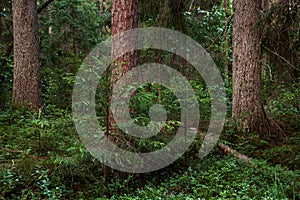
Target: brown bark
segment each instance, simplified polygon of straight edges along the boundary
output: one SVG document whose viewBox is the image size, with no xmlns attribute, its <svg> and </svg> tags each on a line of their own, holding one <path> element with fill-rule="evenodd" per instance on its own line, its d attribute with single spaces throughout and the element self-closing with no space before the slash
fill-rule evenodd
<svg viewBox="0 0 300 200">
<path fill-rule="evenodd" d="M 137 65 L 137 51 L 128 52 L 119 57 L 114 52 L 125 52 L 126 47 L 133 45 L 136 46 L 136 39 L 134 35 L 132 37 L 121 40 L 116 41 L 112 40 L 112 54 L 114 62 L 112 65 L 110 81 L 110 90 L 112 90 L 116 81 L 122 77 L 129 70 Z M 138 4 L 138 0 L 112 0 L 112 35 L 120 34 L 125 31 L 137 28 L 138 23 L 137 12 Z M 126 142 L 120 131 L 117 127 L 114 117 L 121 117 L 119 116 L 113 116 L 112 111 L 108 106 L 107 111 L 108 114 L 106 124 L 106 133 L 105 133 L 108 138 L 116 143 L 126 143 Z M 106 179 L 108 171 L 104 163 L 104 185 L 106 185 Z M 107 90 L 107 100 L 110 106 L 111 96 Z M 130 82 L 130 80 L 123 79 L 122 82 Z M 115 108 L 120 112 L 121 109 Z M 121 141 L 118 140 L 121 138 Z"/>
<path fill-rule="evenodd" d="M 125 52 L 126 47 L 132 46 L 136 47 L 136 39 L 135 35 L 132 35 L 128 38 L 121 38 L 117 41 L 112 40 L 112 53 L 114 61 L 111 72 L 111 88 L 113 88 L 116 81 L 122 77 L 129 70 L 137 65 L 137 51 L 126 52 L 126 53 L 119 57 L 114 52 Z M 138 4 L 138 0 L 114 0 L 112 7 L 112 35 L 120 34 L 125 31 L 137 28 L 138 22 L 137 12 Z M 110 126 L 111 132 L 115 133 L 119 132 L 116 129 L 116 124 L 113 118 L 111 110 L 109 113 Z M 126 79 L 122 79 L 122 83 L 128 83 L 132 80 Z M 116 108 L 120 113 L 121 110 L 122 109 Z M 115 90 L 118 88 L 114 88 Z"/>
<path fill-rule="evenodd" d="M 261 68 L 260 64 L 261 54 L 261 48 L 260 41 L 261 33 L 260 29 L 256 27 L 257 21 L 261 18 L 260 14 L 261 8 L 261 0 L 235 0 L 233 4 L 234 13 L 233 32 L 233 99 L 232 116 L 240 121 L 246 131 L 249 131 L 264 134 L 269 132 L 269 124 L 263 108 L 263 102 L 261 94 L 262 89 L 261 78 Z"/>
<path fill-rule="evenodd" d="M 243 154 L 242 154 L 235 150 L 224 144 L 221 143 L 217 145 L 224 151 L 224 153 L 233 155 L 234 156 L 244 162 L 248 164 L 256 165 L 249 157 Z"/>
<path fill-rule="evenodd" d="M 137 12 L 138 4 L 138 0 L 113 0 L 112 11 L 112 35 L 115 35 L 127 30 L 137 28 L 138 22 Z M 114 80 L 119 78 L 129 70 L 137 64 L 137 51 L 131 51 L 133 52 L 128 52 L 122 56 L 117 58 L 113 53 L 113 57 L 115 62 L 115 66 L 112 71 L 112 75 Z M 126 41 L 118 41 L 115 43 L 113 43 L 113 52 L 118 49 L 118 52 L 122 48 L 128 45 L 132 42 L 136 42 L 134 37 Z"/>
<path fill-rule="evenodd" d="M 138 27 L 138 18 L 137 14 L 138 4 L 138 0 L 114 0 L 112 7 L 112 35 L 116 35 L 128 30 L 134 29 Z M 136 47 L 136 39 L 135 35 L 131 35 L 130 38 L 123 38 L 123 40 L 113 41 L 112 48 L 114 63 L 111 73 L 111 84 L 112 88 L 116 80 L 120 78 L 129 70 L 137 65 L 137 51 L 127 52 L 120 57 L 114 54 L 114 52 L 125 52 L 126 47 L 132 46 Z M 123 78 L 122 82 L 130 82 L 130 80 L 124 80 Z"/>
<path fill-rule="evenodd" d="M 21 107 L 23 106 L 33 110 L 38 110 L 42 103 L 41 93 L 40 74 L 39 49 L 38 24 L 38 18 L 36 4 L 36 0 L 13 0 L 13 18 L 14 40 L 14 74 L 13 97 L 12 101 L 15 107 Z"/>
<path fill-rule="evenodd" d="M 112 40 L 112 53 L 114 61 L 111 72 L 111 88 L 113 88 L 116 81 L 122 77 L 129 70 L 137 65 L 137 51 L 135 50 L 126 53 L 126 48 L 130 46 L 136 47 L 137 42 L 136 37 L 133 33 L 132 35 L 126 38 L 119 37 L 118 41 Z M 137 12 L 138 6 L 138 0 L 114 0 L 112 7 L 112 35 L 120 34 L 125 31 L 137 28 L 138 22 Z M 112 117 L 112 113 L 110 111 L 110 116 L 112 127 L 115 123 Z M 124 52 L 125 54 L 119 57 L 114 52 Z M 122 79 L 122 83 L 129 83 L 131 80 Z"/>
</svg>

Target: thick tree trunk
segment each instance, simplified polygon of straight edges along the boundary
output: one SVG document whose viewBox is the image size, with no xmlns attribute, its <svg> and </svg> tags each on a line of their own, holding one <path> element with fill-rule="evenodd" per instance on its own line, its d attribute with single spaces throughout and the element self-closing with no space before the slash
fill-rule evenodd
<svg viewBox="0 0 300 200">
<path fill-rule="evenodd" d="M 260 29 L 255 26 L 258 21 L 261 17 L 260 15 L 262 0 L 235 0 L 233 4 L 234 13 L 233 34 L 233 99 L 232 116 L 241 122 L 245 130 L 264 134 L 269 132 L 269 124 L 263 108 L 263 102 L 261 94 L 262 89 L 261 78 L 261 68 L 260 64 L 261 54 L 260 38 L 261 34 Z"/>
<path fill-rule="evenodd" d="M 38 110 L 42 104 L 41 91 L 40 77 L 39 48 L 38 25 L 38 18 L 36 6 L 36 0 L 13 0 L 13 18 L 14 40 L 14 74 L 13 97 L 12 101 L 15 107 L 21 107 L 23 106 L 33 110 Z"/>
<path fill-rule="evenodd" d="M 115 35 L 124 31 L 132 29 L 137 28 L 138 22 L 137 12 L 138 4 L 138 0 L 113 0 L 112 11 L 112 35 Z M 115 79 L 119 78 L 129 70 L 137 64 L 137 51 L 129 52 L 118 58 L 114 55 L 115 67 L 112 71 L 112 74 Z M 118 49 L 118 51 L 125 46 L 132 45 L 128 43 L 136 42 L 134 37 L 126 41 L 117 41 L 117 43 L 113 43 L 113 52 Z"/>
<path fill-rule="evenodd" d="M 125 52 L 125 47 L 132 46 L 136 47 L 136 37 L 137 36 L 133 35 L 128 38 L 122 38 L 117 41 L 112 40 L 112 51 L 114 62 L 112 66 L 111 75 L 111 89 L 113 88 L 117 80 L 118 80 L 128 71 L 137 65 L 137 51 L 126 52 L 126 53 L 119 57 L 114 52 Z M 112 35 L 116 35 L 125 31 L 137 28 L 138 22 L 137 12 L 138 4 L 138 0 L 113 0 L 112 11 Z M 117 129 L 116 123 L 114 117 L 120 118 L 120 116 L 112 116 L 112 112 L 110 109 L 109 113 L 110 129 L 112 133 L 120 133 Z M 122 78 L 122 82 L 126 84 L 132 81 L 132 80 Z M 119 113 L 122 109 L 118 107 L 119 108 L 115 108 Z M 115 92 L 119 88 L 114 88 Z"/>
<path fill-rule="evenodd" d="M 138 22 L 137 12 L 138 6 L 138 0 L 112 0 L 112 34 L 113 36 L 128 30 L 137 28 Z M 125 73 L 137 65 L 137 51 L 128 52 L 119 57 L 114 53 L 118 51 L 125 52 L 125 47 L 133 45 L 136 46 L 136 38 L 133 34 L 133 36 L 125 39 L 121 41 L 116 41 L 112 40 L 112 53 L 114 61 L 112 65 L 110 82 L 111 92 L 116 81 L 122 77 Z M 126 143 L 125 139 L 118 128 L 114 117 L 120 118 L 120 116 L 113 116 L 112 111 L 108 106 L 107 108 L 107 114 L 108 112 L 107 120 L 106 135 L 109 139 L 118 143 Z M 104 184 L 106 184 L 107 170 L 106 166 L 104 164 Z M 107 100 L 110 106 L 111 98 L 110 94 L 107 94 Z M 130 80 L 122 79 L 123 83 L 130 82 Z M 114 108 L 120 112 L 120 108 Z M 118 89 L 117 87 L 113 89 Z"/>
</svg>

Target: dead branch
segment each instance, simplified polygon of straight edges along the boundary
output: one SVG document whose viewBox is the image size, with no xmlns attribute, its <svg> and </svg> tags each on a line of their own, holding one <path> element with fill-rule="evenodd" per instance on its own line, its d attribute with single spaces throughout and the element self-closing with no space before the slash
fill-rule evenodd
<svg viewBox="0 0 300 200">
<path fill-rule="evenodd" d="M 242 154 L 226 145 L 222 143 L 218 144 L 218 145 L 226 154 L 230 154 L 234 156 L 239 159 L 248 164 L 255 165 L 256 165 L 249 157 L 243 154 Z"/>
<path fill-rule="evenodd" d="M 299 69 L 295 66 L 292 64 L 286 59 L 285 58 L 274 51 L 273 51 L 267 47 L 263 45 L 263 49 L 264 48 L 271 53 L 281 59 L 287 64 L 294 69 L 298 71 L 300 71 L 300 69 Z"/>
<path fill-rule="evenodd" d="M 47 1 L 43 4 L 37 9 L 37 13 L 39 14 L 50 4 L 55 0 L 49 0 Z"/>
</svg>

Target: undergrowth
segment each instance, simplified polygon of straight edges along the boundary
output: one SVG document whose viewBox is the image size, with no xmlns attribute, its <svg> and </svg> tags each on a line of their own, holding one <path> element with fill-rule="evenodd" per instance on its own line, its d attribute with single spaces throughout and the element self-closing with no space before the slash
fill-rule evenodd
<svg viewBox="0 0 300 200">
<path fill-rule="evenodd" d="M 241 152 L 253 158 L 261 158 L 255 161 L 256 165 L 244 163 L 238 159 L 224 154 L 220 149 L 216 148 L 206 157 L 202 159 L 198 159 L 199 141 L 194 142 L 185 155 L 171 165 L 158 171 L 145 174 L 133 174 L 123 173 L 109 169 L 107 173 L 107 183 L 103 184 L 103 165 L 92 157 L 85 149 L 79 139 L 74 127 L 71 115 L 66 111 L 48 107 L 44 110 L 51 110 L 51 115 L 45 115 L 39 116 L 23 110 L 8 110 L 1 113 L 0 118 L 1 145 L 0 152 L 0 191 L 1 199 L 213 199 L 296 199 L 300 198 L 299 172 L 297 168 L 299 160 L 299 156 L 293 147 L 297 144 L 299 138 L 296 134 L 286 139 L 286 145 L 276 146 L 271 142 L 259 139 L 254 135 L 229 137 L 232 128 L 227 126 L 224 136 L 228 136 L 229 145 L 237 149 Z M 289 160 L 286 155 L 294 153 L 297 157 Z M 290 164 L 288 167 L 277 165 L 281 163 Z M 257 153 L 263 149 L 261 156 Z"/>
</svg>

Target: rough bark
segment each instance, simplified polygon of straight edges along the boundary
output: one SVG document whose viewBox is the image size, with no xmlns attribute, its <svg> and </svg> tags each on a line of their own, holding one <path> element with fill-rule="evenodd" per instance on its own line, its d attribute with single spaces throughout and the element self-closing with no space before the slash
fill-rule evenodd
<svg viewBox="0 0 300 200">
<path fill-rule="evenodd" d="M 138 0 L 113 0 L 112 11 L 112 35 L 115 35 L 124 31 L 132 29 L 137 28 L 138 22 L 137 12 L 138 4 Z M 119 78 L 129 70 L 137 64 L 137 51 L 129 52 L 118 58 L 114 55 L 115 67 L 112 71 L 112 74 L 115 79 Z M 132 45 L 129 43 L 135 42 L 135 38 L 131 38 L 126 41 L 117 41 L 117 43 L 113 43 L 113 52 L 118 49 L 119 50 L 125 46 Z"/>
<path fill-rule="evenodd" d="M 115 35 L 131 29 L 137 28 L 138 22 L 137 12 L 138 6 L 138 0 L 112 0 L 112 35 Z M 114 62 L 112 65 L 110 81 L 110 91 L 114 86 L 115 82 L 123 76 L 129 70 L 137 65 L 137 51 L 128 52 L 119 57 L 114 53 L 118 51 L 125 52 L 124 48 L 133 44 L 136 45 L 136 39 L 133 35 L 132 37 L 117 41 L 112 40 L 112 54 Z M 120 134 L 121 132 L 117 127 L 114 117 L 121 117 L 119 116 L 113 116 L 112 111 L 108 106 L 107 111 L 108 115 L 107 117 L 106 136 L 112 141 L 118 144 L 121 143 L 126 143 L 124 135 Z M 107 169 L 106 165 L 104 165 L 104 183 L 106 186 Z M 108 104 L 111 100 L 110 93 L 107 97 Z M 125 83 L 131 81 L 122 79 Z M 114 108 L 120 112 L 120 108 Z"/>
<path fill-rule="evenodd" d="M 40 75 L 39 48 L 38 25 L 38 18 L 36 4 L 36 0 L 13 0 L 13 14 L 14 48 L 14 74 L 13 97 L 12 101 L 15 107 L 26 107 L 33 110 L 38 110 L 42 104 L 41 92 Z"/>
<path fill-rule="evenodd" d="M 233 32 L 233 99 L 232 116 L 240 121 L 246 131 L 249 131 L 264 134 L 269 132 L 269 124 L 263 108 L 263 102 L 261 94 L 262 89 L 261 76 L 261 67 L 260 63 L 261 55 L 261 48 L 260 41 L 261 33 L 260 29 L 255 26 L 261 17 L 260 13 L 262 4 L 261 0 L 235 0 L 233 4 L 234 13 Z"/>
<path fill-rule="evenodd" d="M 129 70 L 137 65 L 137 51 L 128 52 L 119 57 L 114 52 L 125 52 L 126 47 L 131 46 L 136 46 L 136 38 L 134 34 L 131 37 L 116 41 L 112 40 L 112 53 L 114 61 L 111 72 L 111 90 L 114 86 L 115 82 L 123 76 Z M 137 28 L 138 22 L 137 12 L 138 6 L 138 0 L 113 0 L 112 11 L 112 35 L 120 34 L 125 31 Z M 110 129 L 112 133 L 118 133 L 116 127 L 116 123 L 114 119 L 110 109 L 109 113 Z M 122 82 L 126 84 L 130 82 L 131 80 L 122 78 Z M 120 112 L 121 112 L 122 108 L 114 108 Z M 113 116 L 119 118 L 120 116 Z M 114 88 L 115 90 L 119 88 Z"/>
</svg>

